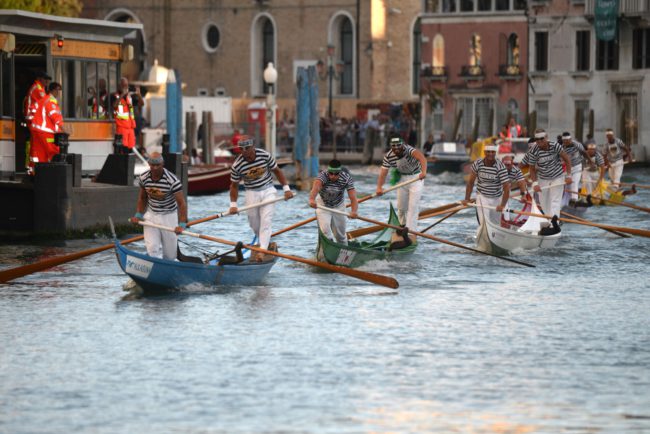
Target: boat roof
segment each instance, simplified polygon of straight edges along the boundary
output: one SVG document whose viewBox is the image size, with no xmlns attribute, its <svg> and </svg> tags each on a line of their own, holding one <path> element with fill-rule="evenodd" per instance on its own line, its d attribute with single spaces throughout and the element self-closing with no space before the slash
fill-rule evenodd
<svg viewBox="0 0 650 434">
<path fill-rule="evenodd" d="M 125 23 L 103 20 L 63 17 L 14 9 L 1 9 L 0 14 L 0 31 L 21 35 L 36 37 L 53 38 L 58 35 L 75 40 L 122 43 L 125 37 L 135 31 L 142 30 L 144 25 L 137 23 Z"/>
</svg>

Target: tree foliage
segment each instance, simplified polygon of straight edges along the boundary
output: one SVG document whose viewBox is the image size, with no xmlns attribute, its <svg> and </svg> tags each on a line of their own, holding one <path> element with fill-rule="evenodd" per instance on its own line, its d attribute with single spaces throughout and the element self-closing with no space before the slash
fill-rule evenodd
<svg viewBox="0 0 650 434">
<path fill-rule="evenodd" d="M 0 0 L 0 9 L 16 9 L 60 16 L 73 17 L 78 17 L 81 12 L 83 5 L 81 0 Z"/>
</svg>

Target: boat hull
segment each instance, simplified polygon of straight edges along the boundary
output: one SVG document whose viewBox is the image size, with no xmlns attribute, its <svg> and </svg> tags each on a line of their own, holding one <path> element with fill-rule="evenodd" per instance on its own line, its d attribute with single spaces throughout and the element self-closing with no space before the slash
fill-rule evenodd
<svg viewBox="0 0 650 434">
<path fill-rule="evenodd" d="M 542 248 L 551 248 L 555 246 L 559 240 L 561 233 L 557 233 L 552 235 L 542 235 L 530 233 L 502 227 L 491 221 L 485 218 L 483 223 L 479 228 L 477 236 L 477 246 L 480 250 L 499 255 L 509 254 L 516 250 L 530 250 Z"/>
<path fill-rule="evenodd" d="M 364 241 L 350 240 L 347 245 L 335 242 L 329 239 L 319 230 L 319 241 L 317 251 L 317 255 L 318 259 L 331 264 L 352 268 L 358 267 L 371 260 L 380 260 L 401 259 L 413 253 L 417 247 L 417 241 L 403 248 L 395 249 L 391 249 L 391 239 L 395 230 L 385 228 L 370 241 Z M 399 220 L 391 204 L 390 213 L 388 224 L 399 225 Z"/>
<path fill-rule="evenodd" d="M 226 163 L 220 164 L 192 166 L 188 172 L 188 194 L 193 195 L 200 195 L 211 194 L 219 192 L 226 191 L 230 188 L 230 164 Z"/>
<path fill-rule="evenodd" d="M 237 264 L 212 265 L 196 263 L 173 261 L 151 257 L 145 254 L 127 249 L 116 240 L 115 245 L 118 262 L 123 271 L 137 283 L 145 292 L 152 293 L 163 292 L 176 289 L 182 289 L 191 285 L 200 285 L 213 287 L 230 286 L 251 286 L 260 284 L 276 262 L 277 258 L 262 262 L 250 262 L 246 260 Z"/>
</svg>

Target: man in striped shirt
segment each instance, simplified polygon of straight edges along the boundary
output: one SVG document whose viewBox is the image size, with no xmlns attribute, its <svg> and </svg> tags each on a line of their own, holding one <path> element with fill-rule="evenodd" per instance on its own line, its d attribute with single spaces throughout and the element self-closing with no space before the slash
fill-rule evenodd
<svg viewBox="0 0 650 434">
<path fill-rule="evenodd" d="M 182 185 L 178 178 L 171 172 L 164 168 L 164 161 L 162 155 L 157 152 L 152 152 L 149 157 L 148 161 L 150 169 L 141 174 L 139 178 L 140 191 L 138 198 L 135 216 L 130 219 L 133 224 L 143 220 L 165 226 L 175 228 L 175 232 L 166 231 L 156 228 L 145 226 L 143 230 L 148 255 L 153 257 L 174 260 L 177 256 L 177 237 L 187 226 L 187 206 L 182 190 Z"/>
<path fill-rule="evenodd" d="M 292 198 L 292 193 L 285 177 L 273 156 L 264 150 L 255 147 L 254 138 L 247 136 L 241 136 L 239 142 L 241 153 L 236 159 L 231 168 L 230 203 L 229 213 L 238 213 L 237 203 L 239 183 L 243 181 L 245 188 L 245 204 L 248 206 L 276 198 L 276 190 L 273 184 L 272 172 L 283 186 L 285 200 Z M 272 231 L 272 219 L 274 212 L 274 203 L 247 210 L 249 224 L 259 241 L 260 248 L 268 250 Z M 257 253 L 253 258 L 258 261 L 263 261 L 263 255 Z"/>
<path fill-rule="evenodd" d="M 604 160 L 600 153 L 597 151 L 595 143 L 590 143 L 587 147 L 586 156 L 584 160 L 583 168 L 584 168 L 582 177 L 584 186 L 587 194 L 591 194 L 598 184 L 603 180 L 605 171 L 605 165 Z"/>
<path fill-rule="evenodd" d="M 483 224 L 483 219 L 487 215 L 490 220 L 494 222 L 499 222 L 499 215 L 503 210 L 507 204 L 509 198 L 510 188 L 510 179 L 505 166 L 500 160 L 496 159 L 497 145 L 488 145 L 484 147 L 485 157 L 474 161 L 471 167 L 471 171 L 466 188 L 465 198 L 462 202 L 464 206 L 469 203 L 471 194 L 475 183 L 478 179 L 477 188 L 477 196 L 476 201 L 479 224 Z"/>
<path fill-rule="evenodd" d="M 618 189 L 625 161 L 631 161 L 631 154 L 627 145 L 619 138 L 615 137 L 614 133 L 612 129 L 606 129 L 606 148 L 604 154 L 605 164 L 608 169 L 608 173 L 614 189 Z"/>
<path fill-rule="evenodd" d="M 583 145 L 579 142 L 571 137 L 570 132 L 564 132 L 562 135 L 562 145 L 565 152 L 569 155 L 571 162 L 571 176 L 572 182 L 569 188 L 571 201 L 574 202 L 578 199 L 578 192 L 580 187 L 580 183 L 582 175 L 582 161 L 587 155 Z"/>
<path fill-rule="evenodd" d="M 351 204 L 351 210 L 350 215 L 352 219 L 357 217 L 358 204 L 355 187 L 352 178 L 350 174 L 342 170 L 341 164 L 339 160 L 334 159 L 329 162 L 327 170 L 321 171 L 315 180 L 309 198 L 309 204 L 312 208 L 316 208 L 316 214 L 320 229 L 326 237 L 342 244 L 347 244 L 346 229 L 346 217 L 339 214 L 334 214 L 328 211 L 318 208 L 318 205 L 340 210 L 345 212 L 344 192 L 347 191 Z"/>
<path fill-rule="evenodd" d="M 571 171 L 571 160 L 560 144 L 556 142 L 549 141 L 547 134 L 544 129 L 536 129 L 534 137 L 536 142 L 529 149 L 525 157 L 530 169 L 530 177 L 534 191 L 540 193 L 540 203 L 542 210 L 547 216 L 560 215 L 564 184 L 572 184 Z M 562 161 L 564 161 L 567 175 L 564 177 L 563 172 Z"/>
<path fill-rule="evenodd" d="M 522 172 L 518 167 L 514 165 L 514 154 L 510 153 L 502 156 L 501 159 L 502 162 L 506 168 L 509 179 L 511 183 L 511 187 L 512 189 L 512 184 L 516 184 L 519 189 L 522 200 L 527 193 L 527 186 L 525 178 Z"/>
<path fill-rule="evenodd" d="M 400 175 L 400 181 L 407 181 L 416 178 L 420 180 L 397 189 L 397 206 L 398 216 L 401 224 L 413 230 L 417 230 L 417 225 L 419 210 L 419 201 L 421 196 L 423 185 L 423 181 L 426 176 L 427 166 L 426 157 L 418 150 L 406 144 L 399 134 L 394 133 L 389 136 L 390 151 L 385 154 L 379 174 L 377 183 L 376 194 L 383 195 L 383 185 L 390 168 L 396 168 Z"/>
</svg>

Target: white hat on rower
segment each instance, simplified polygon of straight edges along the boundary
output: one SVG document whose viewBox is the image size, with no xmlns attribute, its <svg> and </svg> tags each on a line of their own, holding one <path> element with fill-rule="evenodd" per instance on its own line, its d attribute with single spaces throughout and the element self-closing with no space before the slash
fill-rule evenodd
<svg viewBox="0 0 650 434">
<path fill-rule="evenodd" d="M 487 145 L 485 146 L 484 147 L 484 152 L 487 152 L 491 151 L 496 152 L 497 150 L 497 146 L 495 145 Z"/>
</svg>

